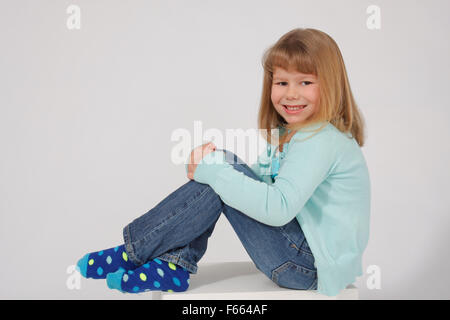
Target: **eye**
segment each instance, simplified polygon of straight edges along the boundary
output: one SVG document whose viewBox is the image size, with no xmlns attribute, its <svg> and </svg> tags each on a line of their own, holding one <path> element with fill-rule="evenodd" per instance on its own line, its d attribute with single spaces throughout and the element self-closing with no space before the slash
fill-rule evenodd
<svg viewBox="0 0 450 320">
<path fill-rule="evenodd" d="M 306 85 L 309 85 L 313 83 L 309 81 L 303 81 L 300 83 L 304 84 L 302 83 L 306 83 Z M 287 84 L 287 82 L 278 82 L 274 84 L 279 85 Z"/>
</svg>

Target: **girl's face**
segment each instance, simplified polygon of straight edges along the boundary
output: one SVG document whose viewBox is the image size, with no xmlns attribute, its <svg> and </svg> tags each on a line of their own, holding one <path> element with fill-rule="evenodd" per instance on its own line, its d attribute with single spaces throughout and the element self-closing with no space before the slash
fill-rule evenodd
<svg viewBox="0 0 450 320">
<path fill-rule="evenodd" d="M 294 71 L 288 71 L 278 67 L 276 67 L 273 74 L 273 79 L 271 91 L 271 100 L 276 110 L 285 120 L 288 124 L 297 123 L 301 123 L 309 118 L 318 110 L 319 90 L 319 85 L 317 77 L 311 74 L 305 74 Z M 302 106 L 302 109 L 294 110 L 288 110 L 286 106 Z"/>
</svg>

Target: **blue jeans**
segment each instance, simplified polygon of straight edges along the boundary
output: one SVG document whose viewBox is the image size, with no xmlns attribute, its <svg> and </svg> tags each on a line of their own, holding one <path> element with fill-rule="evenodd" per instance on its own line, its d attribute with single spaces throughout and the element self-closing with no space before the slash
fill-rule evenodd
<svg viewBox="0 0 450 320">
<path fill-rule="evenodd" d="M 250 218 L 241 212 L 225 204 L 209 185 L 190 180 L 170 194 L 153 208 L 127 225 L 123 230 L 125 248 L 131 261 L 139 266 L 154 258 L 156 258 L 182 266 L 190 273 L 197 274 L 197 263 L 203 256 L 207 248 L 207 243 L 222 212 L 230 223 L 247 252 L 257 268 L 279 286 L 294 289 L 306 289 L 313 290 L 317 289 L 317 272 L 314 262 L 314 258 L 299 224 L 296 218 L 284 226 L 278 227 L 267 225 Z M 240 159 L 233 153 L 222 149 L 226 156 L 226 161 L 232 165 L 237 170 L 252 178 L 260 181 L 259 177 Z"/>
</svg>

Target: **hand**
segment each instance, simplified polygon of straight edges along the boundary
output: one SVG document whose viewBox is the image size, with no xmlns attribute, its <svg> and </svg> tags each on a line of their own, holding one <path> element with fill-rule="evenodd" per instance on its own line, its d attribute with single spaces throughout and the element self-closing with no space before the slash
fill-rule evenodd
<svg viewBox="0 0 450 320">
<path fill-rule="evenodd" d="M 200 163 L 204 156 L 216 150 L 216 146 L 211 142 L 204 144 L 192 150 L 192 151 L 189 158 L 188 171 L 187 177 L 192 180 L 194 179 L 194 173 L 196 169 L 198 164 Z"/>
</svg>

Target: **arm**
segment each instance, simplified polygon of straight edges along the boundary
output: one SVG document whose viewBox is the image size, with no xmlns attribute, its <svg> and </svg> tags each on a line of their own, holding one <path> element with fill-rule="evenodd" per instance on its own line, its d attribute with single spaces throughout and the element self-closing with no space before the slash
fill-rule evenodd
<svg viewBox="0 0 450 320">
<path fill-rule="evenodd" d="M 209 184 L 221 198 L 223 202 L 262 223 L 273 226 L 282 226 L 291 221 L 301 210 L 319 184 L 326 179 L 336 158 L 336 148 L 333 136 L 328 134 L 319 134 L 308 140 L 300 142 L 292 141 L 285 159 L 277 177 L 272 185 L 255 180 L 236 170 L 230 164 L 226 162 L 224 153 L 220 151 L 213 152 L 204 157 L 197 167 L 194 176 L 194 181 Z"/>
</svg>

